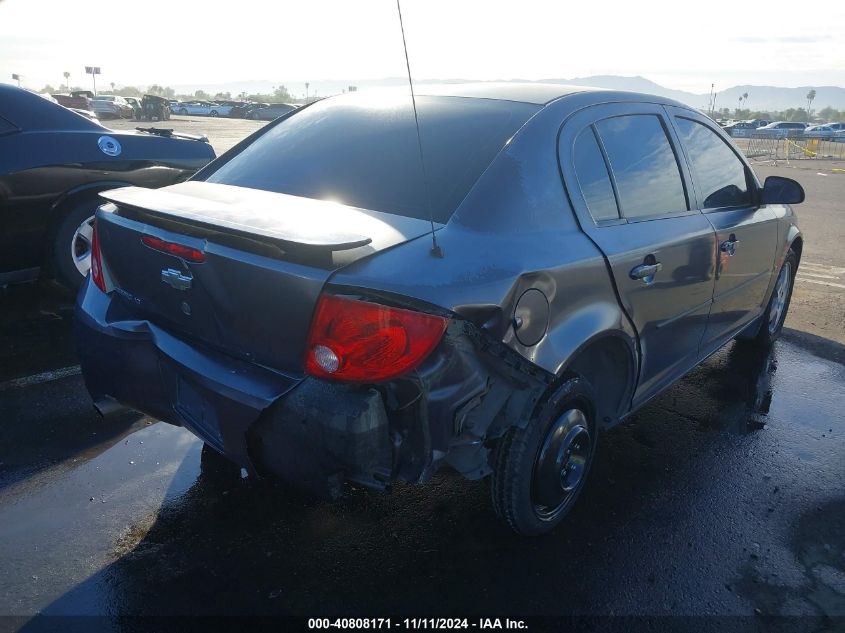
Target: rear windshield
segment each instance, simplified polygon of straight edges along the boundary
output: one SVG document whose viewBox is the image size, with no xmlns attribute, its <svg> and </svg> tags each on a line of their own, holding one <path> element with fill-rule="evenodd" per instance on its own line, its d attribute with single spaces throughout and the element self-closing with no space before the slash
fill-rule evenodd
<svg viewBox="0 0 845 633">
<path fill-rule="evenodd" d="M 422 174 L 413 112 L 409 96 L 366 96 L 362 94 L 331 98 L 303 109 L 277 124 L 207 177 L 210 182 L 260 189 L 318 199 L 332 200 L 358 207 L 428 220 L 430 211 L 436 221 L 446 222 L 481 174 L 505 144 L 541 106 L 519 102 L 451 97 L 417 97 L 417 106 L 425 165 L 429 185 L 427 193 Z"/>
</svg>

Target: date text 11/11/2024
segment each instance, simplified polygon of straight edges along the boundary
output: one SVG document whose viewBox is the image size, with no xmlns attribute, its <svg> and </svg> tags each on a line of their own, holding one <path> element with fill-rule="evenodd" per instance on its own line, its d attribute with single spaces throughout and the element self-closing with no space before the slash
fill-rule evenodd
<svg viewBox="0 0 845 633">
<path fill-rule="evenodd" d="M 308 629 L 343 629 L 352 630 L 381 629 L 385 630 L 396 629 L 423 630 L 468 629 L 489 630 L 527 630 L 528 626 L 524 620 L 505 618 L 480 618 L 476 621 L 465 618 L 406 618 L 402 619 L 380 618 L 308 618 Z"/>
</svg>

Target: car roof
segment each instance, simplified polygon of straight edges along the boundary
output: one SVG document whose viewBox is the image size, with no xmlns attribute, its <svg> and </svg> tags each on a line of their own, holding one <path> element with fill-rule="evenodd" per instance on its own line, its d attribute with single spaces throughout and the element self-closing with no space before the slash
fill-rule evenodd
<svg viewBox="0 0 845 633">
<path fill-rule="evenodd" d="M 476 82 L 474 83 L 444 84 L 423 84 L 415 85 L 415 93 L 422 96 L 446 96 L 480 98 L 516 101 L 543 105 L 562 97 L 576 92 L 597 91 L 602 89 L 579 86 L 547 83 L 521 82 Z"/>
<path fill-rule="evenodd" d="M 539 82 L 474 82 L 476 83 L 434 84 L 414 84 L 415 96 L 425 96 L 471 98 L 522 102 L 534 105 L 545 106 L 566 97 L 578 95 L 581 105 L 618 101 L 627 101 L 656 103 L 692 109 L 688 104 L 684 104 L 671 99 L 651 94 L 612 90 L 595 87 Z M 365 99 L 371 98 L 377 94 L 409 94 L 409 88 L 405 87 L 376 88 L 347 93 L 342 96 Z"/>
<path fill-rule="evenodd" d="M 38 95 L 21 88 L 6 84 L 0 84 L 0 114 L 14 125 L 25 131 L 58 130 L 100 130 L 104 128 L 58 104 L 47 100 Z"/>
</svg>

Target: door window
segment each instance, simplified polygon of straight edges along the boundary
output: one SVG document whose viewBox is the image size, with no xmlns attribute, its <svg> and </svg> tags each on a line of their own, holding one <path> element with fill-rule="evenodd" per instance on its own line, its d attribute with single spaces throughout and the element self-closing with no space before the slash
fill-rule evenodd
<svg viewBox="0 0 845 633">
<path fill-rule="evenodd" d="M 616 185 L 620 209 L 625 218 L 635 218 L 687 211 L 688 207 L 679 166 L 665 130 L 658 116 L 650 115 L 627 115 L 603 120 L 596 123 L 596 128 L 605 150 Z"/>
<path fill-rule="evenodd" d="M 751 205 L 751 195 L 744 165 L 723 139 L 705 125 L 687 118 L 675 117 L 680 137 L 687 151 L 692 167 L 693 175 L 703 201 L 702 208 L 707 209 Z"/>
<path fill-rule="evenodd" d="M 576 140 L 574 148 L 574 166 L 578 182 L 590 213 L 595 221 L 619 219 L 619 213 L 611 182 L 604 159 L 595 137 L 592 126 L 582 131 Z"/>
</svg>

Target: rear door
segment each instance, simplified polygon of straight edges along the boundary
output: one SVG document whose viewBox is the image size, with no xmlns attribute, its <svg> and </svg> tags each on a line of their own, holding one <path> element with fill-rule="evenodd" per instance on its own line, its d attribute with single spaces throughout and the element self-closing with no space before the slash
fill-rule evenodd
<svg viewBox="0 0 845 633">
<path fill-rule="evenodd" d="M 706 118 L 684 109 L 671 108 L 672 119 L 691 172 L 698 205 L 706 218 L 712 223 L 717 235 L 714 301 L 705 337 L 705 347 L 709 349 L 722 343 L 761 313 L 771 278 L 777 244 L 777 218 L 773 210 L 756 204 L 756 179 L 735 149 Z"/>
<path fill-rule="evenodd" d="M 565 182 L 582 227 L 603 252 L 611 270 L 623 307 L 638 330 L 641 353 L 640 379 L 634 397 L 635 407 L 688 370 L 696 363 L 712 300 L 715 238 L 712 226 L 696 208 L 687 187 L 688 175 L 684 161 L 680 161 L 675 139 L 661 106 L 649 104 L 611 104 L 592 107 L 573 116 L 564 126 L 559 141 L 560 160 Z"/>
</svg>

